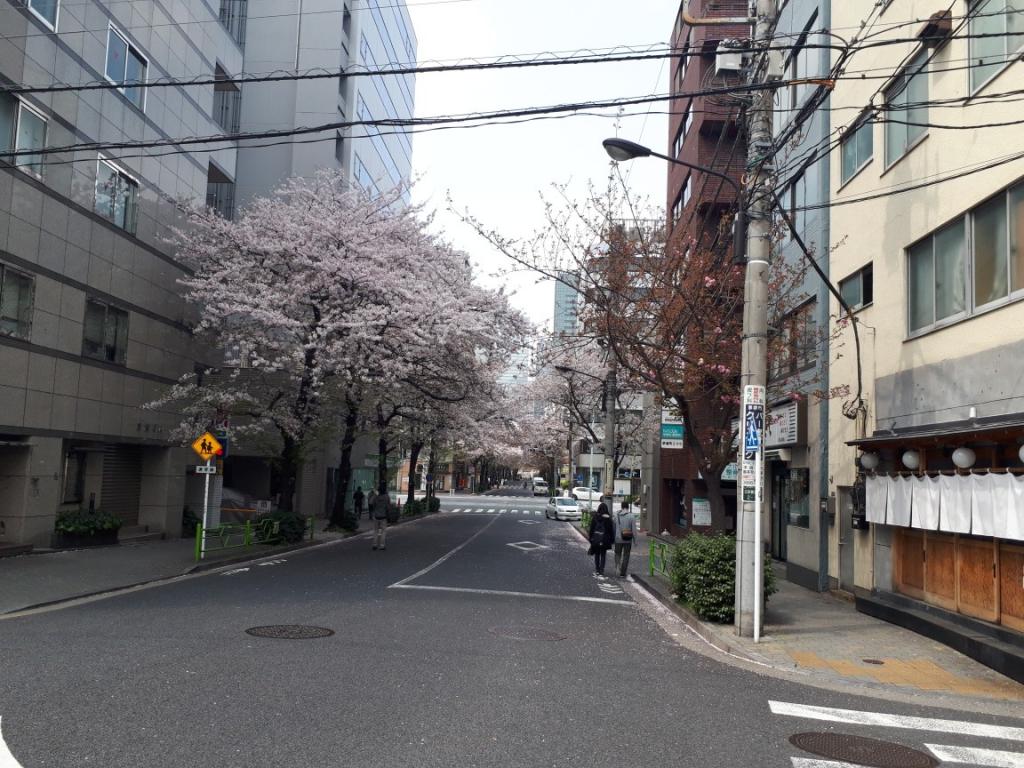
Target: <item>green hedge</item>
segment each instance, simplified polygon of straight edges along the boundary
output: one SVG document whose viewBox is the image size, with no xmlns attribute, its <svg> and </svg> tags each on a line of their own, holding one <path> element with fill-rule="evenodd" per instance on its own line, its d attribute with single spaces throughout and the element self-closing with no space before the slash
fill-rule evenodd
<svg viewBox="0 0 1024 768">
<path fill-rule="evenodd" d="M 429 500 L 429 513 L 436 513 L 440 511 L 441 503 L 440 498 L 435 496 L 431 496 Z"/>
<path fill-rule="evenodd" d="M 256 521 L 269 520 L 273 520 L 279 522 L 279 530 L 283 542 L 288 543 L 296 543 L 304 540 L 307 528 L 307 520 L 299 515 L 293 513 L 280 511 L 274 511 L 261 516 Z"/>
<path fill-rule="evenodd" d="M 122 525 L 122 519 L 105 510 L 72 510 L 59 513 L 56 519 L 54 530 L 59 533 L 74 535 L 92 536 L 105 531 L 118 530 Z"/>
<path fill-rule="evenodd" d="M 670 581 L 679 601 L 688 605 L 703 619 L 723 623 L 733 622 L 735 609 L 735 568 L 736 546 L 734 537 L 724 535 L 706 536 L 698 534 L 691 534 L 675 547 L 671 555 L 669 571 Z M 778 590 L 770 559 L 765 557 L 763 586 L 765 601 Z"/>
</svg>

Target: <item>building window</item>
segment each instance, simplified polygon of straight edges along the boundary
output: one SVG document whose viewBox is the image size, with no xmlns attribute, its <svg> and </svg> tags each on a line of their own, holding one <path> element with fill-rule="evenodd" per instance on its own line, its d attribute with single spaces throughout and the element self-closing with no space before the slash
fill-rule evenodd
<svg viewBox="0 0 1024 768">
<path fill-rule="evenodd" d="M 672 226 L 674 227 L 680 220 L 683 212 L 691 197 L 691 183 L 692 177 L 688 176 L 674 202 L 672 210 Z"/>
<path fill-rule="evenodd" d="M 206 195 L 206 205 L 215 211 L 223 218 L 229 220 L 233 219 L 234 207 L 234 196 L 235 186 L 232 180 L 215 165 L 211 162 L 208 166 L 208 177 Z"/>
<path fill-rule="evenodd" d="M 684 119 L 683 126 L 683 132 L 684 136 L 688 134 L 693 122 L 693 107 L 692 102 L 688 105 Z"/>
<path fill-rule="evenodd" d="M 776 342 L 771 345 L 771 379 L 785 378 L 814 367 L 817 360 L 817 335 L 814 315 L 817 304 L 812 301 L 783 317 L 779 325 Z"/>
<path fill-rule="evenodd" d="M 1024 294 L 1024 183 L 1018 183 L 977 206 L 958 220 L 907 249 L 908 269 L 908 326 L 911 333 L 927 328 L 939 322 L 984 309 Z"/>
<path fill-rule="evenodd" d="M 215 77 L 213 111 L 213 115 L 216 122 L 226 133 L 235 134 L 239 132 L 240 126 L 240 114 L 241 92 L 235 83 L 230 81 L 230 75 L 218 64 L 215 69 Z"/>
<path fill-rule="evenodd" d="M 869 264 L 839 283 L 840 295 L 852 311 L 873 303 L 873 266 Z"/>
<path fill-rule="evenodd" d="M 868 117 L 863 117 L 848 130 L 842 139 L 841 150 L 841 171 L 842 183 L 845 183 L 870 161 L 873 155 L 873 133 L 874 123 Z"/>
<path fill-rule="evenodd" d="M 244 48 L 247 16 L 247 0 L 220 0 L 219 19 L 221 23 L 239 47 Z"/>
<path fill-rule="evenodd" d="M 802 173 L 789 184 L 789 214 L 797 233 L 803 237 L 805 228 L 806 211 L 804 210 L 807 204 L 806 176 Z"/>
<path fill-rule="evenodd" d="M 0 333 L 26 339 L 30 337 L 33 300 L 34 281 L 31 277 L 11 269 L 5 265 L 0 265 Z"/>
<path fill-rule="evenodd" d="M 0 151 L 33 152 L 29 154 L 15 155 L 10 159 L 13 164 L 41 178 L 43 169 L 43 155 L 35 153 L 34 150 L 42 150 L 45 146 L 47 131 L 47 120 L 43 115 L 23 102 L 8 94 L 0 94 Z"/>
<path fill-rule="evenodd" d="M 345 150 L 344 137 L 340 131 L 337 131 L 335 139 L 335 156 L 338 163 L 344 165 L 344 154 Z"/>
<path fill-rule="evenodd" d="M 100 159 L 98 163 L 96 187 L 95 211 L 120 227 L 131 233 L 136 231 L 138 183 L 107 160 Z"/>
<path fill-rule="evenodd" d="M 960 220 L 950 225 L 908 249 L 908 309 L 910 330 L 915 331 L 963 313 L 965 309 L 965 240 L 964 222 Z"/>
<path fill-rule="evenodd" d="M 27 4 L 29 9 L 52 30 L 56 31 L 59 6 L 59 0 L 28 0 Z"/>
<path fill-rule="evenodd" d="M 979 89 L 1003 68 L 1016 59 L 1014 54 L 1024 47 L 1024 0 L 976 0 L 969 4 L 970 19 L 968 28 L 970 52 L 970 84 L 972 93 Z"/>
<path fill-rule="evenodd" d="M 87 299 L 85 314 L 83 346 L 83 356 L 123 365 L 126 359 L 129 314 L 125 311 L 92 299 Z"/>
<path fill-rule="evenodd" d="M 64 466 L 64 479 L 62 495 L 62 504 L 80 503 L 83 499 L 85 484 L 87 451 L 73 449 L 66 452 Z"/>
<path fill-rule="evenodd" d="M 148 62 L 123 36 L 111 26 L 108 31 L 108 41 L 106 67 L 106 76 L 109 81 L 120 86 L 119 90 L 125 97 L 141 110 L 145 109 L 145 90 L 143 86 L 146 81 Z"/>
<path fill-rule="evenodd" d="M 672 153 L 672 157 L 678 157 L 682 147 L 684 136 L 684 127 L 685 123 L 680 123 L 675 135 L 673 142 Z"/>
<path fill-rule="evenodd" d="M 922 51 L 916 55 L 904 70 L 893 81 L 885 91 L 885 106 L 887 120 L 885 124 L 885 155 L 887 167 L 893 164 L 911 149 L 927 132 L 928 108 L 928 72 L 924 68 L 927 62 L 926 52 Z"/>
</svg>

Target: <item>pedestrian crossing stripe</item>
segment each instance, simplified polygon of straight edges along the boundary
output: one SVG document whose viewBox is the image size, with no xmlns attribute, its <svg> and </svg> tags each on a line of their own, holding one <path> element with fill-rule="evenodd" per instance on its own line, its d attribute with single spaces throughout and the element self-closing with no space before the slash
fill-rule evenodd
<svg viewBox="0 0 1024 768">
<path fill-rule="evenodd" d="M 926 748 L 943 763 L 952 763 L 976 766 L 991 766 L 997 768 L 1021 768 L 1024 764 L 1024 754 L 1012 752 L 987 749 L 925 744 Z"/>
</svg>

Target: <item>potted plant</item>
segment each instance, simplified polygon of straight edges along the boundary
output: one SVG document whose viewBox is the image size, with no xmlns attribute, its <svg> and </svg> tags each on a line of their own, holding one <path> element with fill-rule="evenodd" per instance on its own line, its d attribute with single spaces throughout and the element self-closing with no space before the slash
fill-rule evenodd
<svg viewBox="0 0 1024 768">
<path fill-rule="evenodd" d="M 59 513 L 56 519 L 53 544 L 54 548 L 69 548 L 118 544 L 118 533 L 123 521 L 112 513 L 101 510 L 72 510 Z"/>
</svg>

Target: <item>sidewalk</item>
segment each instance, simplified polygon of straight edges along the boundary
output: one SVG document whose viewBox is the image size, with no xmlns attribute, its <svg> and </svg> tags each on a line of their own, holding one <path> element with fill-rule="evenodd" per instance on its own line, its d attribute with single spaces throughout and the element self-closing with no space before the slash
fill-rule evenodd
<svg viewBox="0 0 1024 768">
<path fill-rule="evenodd" d="M 0 559 L 0 616 L 23 609 L 184 575 L 188 573 L 237 562 L 281 554 L 309 545 L 308 541 L 301 545 L 261 546 L 210 553 L 200 565 L 195 562 L 195 539 L 173 539 L 168 540 L 73 550 L 46 551 Z M 326 520 L 317 519 L 314 544 L 345 538 L 355 534 L 325 532 Z M 360 533 L 370 530 L 372 524 L 366 519 L 360 521 Z"/>
<path fill-rule="evenodd" d="M 648 536 L 641 536 L 634 546 L 629 569 L 635 579 L 652 590 L 706 640 L 725 651 L 771 667 L 795 680 L 813 680 L 817 684 L 860 687 L 867 694 L 883 691 L 914 695 L 940 694 L 990 702 L 1024 702 L 1024 686 L 950 648 L 908 630 L 855 611 L 853 603 L 829 593 L 818 593 L 790 583 L 777 571 L 778 592 L 769 599 L 765 620 L 765 633 L 758 644 L 734 634 L 732 625 L 719 625 L 701 621 L 672 599 L 670 585 L 664 577 L 648 575 Z"/>
</svg>

